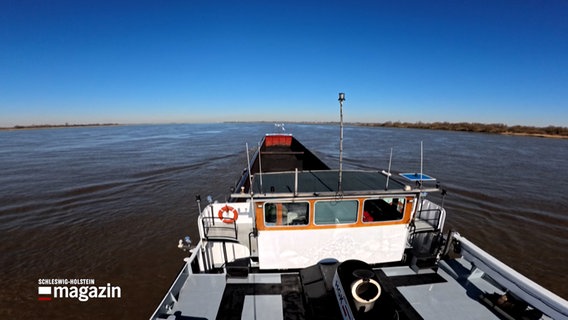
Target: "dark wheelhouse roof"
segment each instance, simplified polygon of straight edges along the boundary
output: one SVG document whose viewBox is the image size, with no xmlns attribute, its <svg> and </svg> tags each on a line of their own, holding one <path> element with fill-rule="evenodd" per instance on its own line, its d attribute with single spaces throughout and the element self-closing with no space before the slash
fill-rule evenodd
<svg viewBox="0 0 568 320">
<path fill-rule="evenodd" d="M 297 193 L 330 193 L 338 191 L 339 181 L 339 174 L 338 170 L 326 170 L 322 171 L 302 171 L 298 172 Z M 387 184 L 387 176 L 377 171 L 342 171 L 342 192 L 364 192 L 368 193 L 374 191 L 378 192 L 385 191 Z M 254 194 L 273 193 L 295 193 L 295 172 L 280 172 L 276 173 L 272 173 L 254 174 L 253 189 Z M 395 191 L 403 191 L 406 185 L 391 178 L 388 180 L 388 190 Z"/>
</svg>

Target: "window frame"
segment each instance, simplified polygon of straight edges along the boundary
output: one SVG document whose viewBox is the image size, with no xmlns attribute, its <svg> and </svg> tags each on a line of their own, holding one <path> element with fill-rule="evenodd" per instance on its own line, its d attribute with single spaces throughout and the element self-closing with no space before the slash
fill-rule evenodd
<svg viewBox="0 0 568 320">
<path fill-rule="evenodd" d="M 307 200 L 301 200 L 299 201 L 267 201 L 263 203 L 262 212 L 262 217 L 263 225 L 268 228 L 293 227 L 304 227 L 310 225 L 311 213 L 310 202 Z M 286 223 L 282 221 L 285 217 L 283 207 L 287 204 L 304 204 L 306 207 L 306 218 L 304 223 L 299 224 L 295 224 L 291 222 L 286 221 Z M 267 218 L 266 209 L 267 211 L 267 205 L 274 205 L 276 208 L 276 222 L 268 222 L 266 218 Z M 282 223 L 278 225 L 279 217 Z M 300 215 L 297 219 L 301 219 Z M 280 204 L 281 208 L 278 208 Z M 288 219 L 287 215 L 285 219 Z"/>
<path fill-rule="evenodd" d="M 351 225 L 356 224 L 359 220 L 359 213 L 360 201 L 357 199 L 344 199 L 340 200 L 334 199 L 322 199 L 314 202 L 313 217 L 314 225 L 319 226 L 338 226 Z M 355 213 L 355 219 L 352 221 L 344 222 L 322 223 L 318 223 L 317 220 L 317 209 L 318 203 L 322 203 L 324 202 L 328 203 L 333 202 L 353 202 L 356 204 Z"/>
<path fill-rule="evenodd" d="M 408 201 L 407 196 L 384 196 L 380 197 L 373 197 L 367 198 L 363 200 L 361 219 L 361 222 L 365 224 L 374 223 L 382 223 L 399 222 L 405 220 L 406 208 L 407 204 L 408 206 Z M 380 200 L 384 201 L 387 205 L 391 206 L 393 205 L 384 200 L 387 199 L 391 199 L 391 201 L 398 199 L 399 203 L 402 199 L 402 211 L 395 210 L 400 216 L 400 218 L 396 219 L 373 220 L 367 221 L 365 219 L 365 208 L 367 201 L 375 201 Z"/>
</svg>

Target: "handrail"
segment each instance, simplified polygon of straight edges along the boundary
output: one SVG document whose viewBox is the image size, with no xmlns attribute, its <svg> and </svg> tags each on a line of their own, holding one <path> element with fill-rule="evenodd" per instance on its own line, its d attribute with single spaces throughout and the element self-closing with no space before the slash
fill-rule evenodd
<svg viewBox="0 0 568 320">
<path fill-rule="evenodd" d="M 425 209 L 417 211 L 416 219 L 419 219 L 431 225 L 434 229 L 438 229 L 438 227 L 441 215 L 441 210 L 439 209 Z M 433 212 L 435 214 L 427 214 Z"/>
<path fill-rule="evenodd" d="M 297 197 L 304 197 L 308 198 L 321 197 L 333 197 L 338 194 L 334 191 L 325 191 L 321 192 L 299 192 L 295 196 L 293 192 L 273 192 L 257 193 L 253 194 L 253 198 L 257 199 L 290 197 L 290 198 Z M 432 188 L 430 189 L 424 189 L 420 190 L 416 189 L 408 190 L 377 190 L 348 191 L 343 192 L 343 196 L 369 196 L 396 195 L 415 194 L 421 191 L 424 192 L 437 192 L 439 189 Z M 234 199 L 241 198 L 250 198 L 250 194 L 233 193 L 229 196 Z"/>
<path fill-rule="evenodd" d="M 225 218 L 225 220 L 232 220 L 231 224 L 226 222 L 220 223 L 219 222 L 215 223 L 216 217 L 202 216 L 201 218 L 204 234 L 205 239 L 211 240 L 218 239 L 234 240 L 238 239 L 237 227 L 235 219 L 230 218 Z"/>
<path fill-rule="evenodd" d="M 191 266 L 192 263 L 197 259 L 202 247 L 202 242 L 200 241 L 192 251 L 190 256 L 186 259 L 186 263 L 183 265 L 182 270 L 178 275 L 174 281 L 164 297 L 161 302 L 155 310 L 150 319 L 157 319 L 161 318 L 160 315 L 170 315 L 172 305 L 177 302 L 177 297 L 183 285 L 188 278 L 193 272 Z"/>
<path fill-rule="evenodd" d="M 451 236 L 460 243 L 462 257 L 471 262 L 475 268 L 478 268 L 518 297 L 550 317 L 554 319 L 563 319 L 568 317 L 568 302 L 529 279 L 489 254 L 455 231 Z"/>
<path fill-rule="evenodd" d="M 431 225 L 434 229 L 438 230 L 442 230 L 443 228 L 445 217 L 445 210 L 438 205 L 426 199 L 422 199 L 417 209 L 415 219 L 419 219 Z"/>
</svg>

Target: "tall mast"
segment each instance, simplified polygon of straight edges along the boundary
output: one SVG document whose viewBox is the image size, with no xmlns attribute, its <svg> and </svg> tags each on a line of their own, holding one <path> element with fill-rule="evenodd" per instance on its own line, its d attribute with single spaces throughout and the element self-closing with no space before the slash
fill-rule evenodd
<svg viewBox="0 0 568 320">
<path fill-rule="evenodd" d="M 340 140 L 339 161 L 339 170 L 338 189 L 338 193 L 342 193 L 342 166 L 343 144 L 343 118 L 342 105 L 344 100 L 345 102 L 345 93 L 339 93 L 339 97 L 338 100 L 340 104 Z"/>
</svg>

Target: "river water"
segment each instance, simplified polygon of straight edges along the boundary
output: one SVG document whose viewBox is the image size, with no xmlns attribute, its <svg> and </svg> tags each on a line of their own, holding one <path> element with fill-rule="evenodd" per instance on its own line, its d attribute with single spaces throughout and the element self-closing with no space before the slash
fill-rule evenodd
<svg viewBox="0 0 568 320">
<path fill-rule="evenodd" d="M 144 319 L 151 315 L 182 266 L 184 253 L 177 249 L 177 240 L 187 234 L 197 241 L 195 194 L 210 195 L 221 202 L 246 165 L 245 142 L 254 147 L 265 133 L 275 131 L 272 124 L 174 124 L 8 131 L 0 131 L 0 268 L 3 282 L 0 291 L 0 318 L 73 319 L 77 318 Z M 563 297 L 568 299 L 568 182 L 568 140 L 424 130 L 346 126 L 344 134 L 344 168 L 386 168 L 393 147 L 392 169 L 413 172 L 420 170 L 420 140 L 424 145 L 424 172 L 436 177 L 449 192 L 444 204 L 448 212 L 446 228 L 453 228 L 523 274 Z M 121 298 L 93 299 L 83 302 L 73 299 L 38 300 L 39 279 L 92 279 L 98 285 L 120 286 Z M 286 129 L 333 167 L 338 167 L 339 131 L 338 126 L 290 124 Z"/>
</svg>

